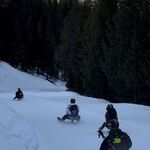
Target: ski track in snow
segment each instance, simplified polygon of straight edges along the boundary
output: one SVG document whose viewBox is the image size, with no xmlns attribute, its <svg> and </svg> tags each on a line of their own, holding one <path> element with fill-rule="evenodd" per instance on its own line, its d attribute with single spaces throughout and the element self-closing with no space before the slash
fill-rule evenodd
<svg viewBox="0 0 150 150">
<path fill-rule="evenodd" d="M 26 119 L 11 108 L 5 103 L 0 101 L 0 139 L 0 149 L 7 150 L 5 149 L 10 149 L 15 150 L 17 146 L 17 149 L 26 150 L 38 150 L 38 141 L 37 136 L 32 126 L 31 122 L 26 120 Z"/>
<path fill-rule="evenodd" d="M 20 147 L 19 150 L 50 150 L 48 149 L 56 150 L 60 149 L 68 150 L 68 144 L 73 146 L 72 150 L 82 150 L 99 149 L 99 146 L 102 141 L 102 138 L 98 139 L 97 130 L 104 120 L 105 109 L 108 103 L 107 101 L 102 100 L 102 101 L 95 99 L 87 97 L 83 97 L 75 93 L 62 91 L 63 92 L 43 92 L 39 91 L 35 92 L 24 91 L 25 97 L 22 101 L 13 101 L 12 99 L 13 93 L 4 93 L 0 94 L 0 102 L 1 112 L 5 112 L 5 114 L 1 113 L 0 118 L 1 118 L 0 131 L 2 133 L 3 130 L 6 130 L 5 135 L 1 134 L 0 138 L 7 147 L 2 150 L 6 150 L 10 149 L 15 150 L 16 144 L 17 142 L 17 147 Z M 144 130 L 145 126 L 148 130 L 150 123 L 149 116 L 150 108 L 145 106 L 136 105 L 130 104 L 114 104 L 114 105 L 118 112 L 118 116 L 120 121 L 120 125 L 121 129 L 127 132 L 131 137 L 133 142 L 133 146 L 130 150 L 136 150 L 138 147 L 141 148 L 141 138 L 146 142 L 145 146 L 148 147 L 149 143 L 149 138 L 148 138 L 150 131 Z M 69 100 L 71 97 L 75 97 L 80 107 L 81 121 L 73 124 L 68 121 L 64 122 L 59 122 L 56 118 L 57 116 L 61 116 L 64 114 L 66 106 L 68 105 Z M 106 128 L 103 132 L 107 135 L 108 131 Z"/>
</svg>

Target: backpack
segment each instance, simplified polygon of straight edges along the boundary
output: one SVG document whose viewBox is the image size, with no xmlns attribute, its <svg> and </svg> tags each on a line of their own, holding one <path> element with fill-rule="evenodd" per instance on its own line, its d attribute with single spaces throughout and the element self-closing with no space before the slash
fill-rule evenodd
<svg viewBox="0 0 150 150">
<path fill-rule="evenodd" d="M 78 111 L 78 106 L 76 105 L 70 105 L 69 110 L 71 111 L 71 115 L 76 116 L 78 115 L 79 109 Z"/>
<path fill-rule="evenodd" d="M 119 132 L 113 133 L 110 137 L 108 141 L 108 143 L 110 150 L 128 150 L 128 144 L 126 142 L 126 138 L 125 140 L 126 136 L 123 134 L 125 133 L 121 131 Z"/>
</svg>

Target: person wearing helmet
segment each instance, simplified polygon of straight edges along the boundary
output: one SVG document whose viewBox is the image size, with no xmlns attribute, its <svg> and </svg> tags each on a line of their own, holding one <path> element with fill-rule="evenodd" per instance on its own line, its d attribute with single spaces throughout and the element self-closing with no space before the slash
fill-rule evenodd
<svg viewBox="0 0 150 150">
<path fill-rule="evenodd" d="M 21 100 L 24 96 L 22 91 L 21 88 L 18 88 L 18 89 L 15 94 L 15 97 L 12 99 L 15 100 L 16 99 Z"/>
<path fill-rule="evenodd" d="M 74 103 L 76 102 L 74 98 L 72 98 L 71 100 L 70 98 L 70 103 L 72 104 L 76 104 Z"/>
<path fill-rule="evenodd" d="M 61 118 L 57 117 L 59 121 L 60 120 L 63 120 L 70 119 L 70 116 L 76 117 L 79 116 L 79 108 L 77 104 L 76 105 L 76 100 L 73 98 L 70 99 L 70 103 L 67 107 L 66 110 L 66 114 Z"/>
<path fill-rule="evenodd" d="M 109 128 L 108 125 L 109 122 L 113 119 L 117 119 L 118 120 L 117 112 L 113 105 L 112 104 L 108 104 L 106 108 L 105 119 L 105 121 L 102 125 L 98 130 L 98 132 L 101 132 L 105 127 Z"/>
<path fill-rule="evenodd" d="M 109 134 L 106 138 L 104 137 L 103 136 L 104 140 L 101 145 L 100 148 L 100 150 L 129 150 L 131 148 L 132 144 L 131 138 L 130 138 L 128 134 L 120 129 L 119 128 L 119 123 L 117 119 L 112 119 L 109 123 L 108 125 L 110 130 L 109 133 Z"/>
</svg>

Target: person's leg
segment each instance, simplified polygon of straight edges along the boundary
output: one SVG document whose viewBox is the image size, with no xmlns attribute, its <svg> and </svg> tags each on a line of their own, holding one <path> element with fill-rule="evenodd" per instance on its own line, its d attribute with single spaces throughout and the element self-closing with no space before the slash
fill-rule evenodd
<svg viewBox="0 0 150 150">
<path fill-rule="evenodd" d="M 62 119 L 63 120 L 69 119 L 68 118 L 68 114 L 67 114 L 63 116 Z"/>
</svg>

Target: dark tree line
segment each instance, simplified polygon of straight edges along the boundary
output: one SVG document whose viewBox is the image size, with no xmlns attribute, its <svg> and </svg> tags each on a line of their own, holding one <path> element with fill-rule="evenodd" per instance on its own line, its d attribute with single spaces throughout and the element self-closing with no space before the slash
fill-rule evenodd
<svg viewBox="0 0 150 150">
<path fill-rule="evenodd" d="M 55 77 L 57 73 L 55 68 L 55 61 L 54 57 L 56 48 L 60 41 L 60 32 L 63 25 L 63 19 L 69 11 L 69 5 L 67 6 L 65 1 L 60 3 L 56 0 L 50 1 L 52 0 L 43 1 L 45 0 L 8 0 L 10 1 L 0 0 L 0 17 L 1 21 L 0 28 L 0 59 L 6 61 L 10 63 L 15 67 L 19 67 L 23 70 L 29 72 L 36 72 L 41 74 L 45 74 L 49 78 L 54 76 Z"/>
<path fill-rule="evenodd" d="M 150 98 L 150 4 L 149 0 L 94 0 L 96 1 L 90 0 L 81 1 L 75 0 L 46 0 L 8 0 L 10 1 L 0 0 L 0 59 L 8 62 L 16 67 L 19 67 L 23 70 L 29 72 L 35 72 L 46 75 L 48 79 L 53 78 L 57 79 L 61 77 L 67 84 L 68 89 L 84 95 L 101 98 L 110 99 L 114 102 L 129 102 L 150 105 L 149 96 Z"/>
</svg>

